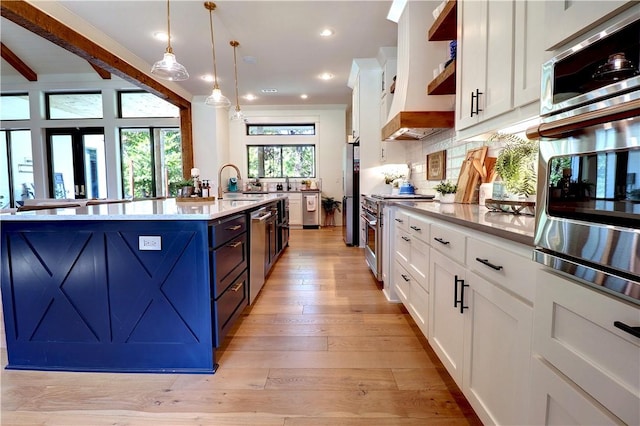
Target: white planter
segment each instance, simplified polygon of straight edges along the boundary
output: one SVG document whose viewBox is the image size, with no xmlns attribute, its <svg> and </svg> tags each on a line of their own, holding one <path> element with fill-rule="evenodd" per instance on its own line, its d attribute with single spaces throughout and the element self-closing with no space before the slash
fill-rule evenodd
<svg viewBox="0 0 640 426">
<path fill-rule="evenodd" d="M 482 183 L 479 188 L 479 205 L 481 206 L 485 206 L 485 201 L 486 199 L 490 199 L 492 198 L 493 188 L 493 183 L 489 182 L 491 183 Z"/>
<path fill-rule="evenodd" d="M 441 194 L 440 197 L 440 203 L 446 204 L 450 204 L 454 203 L 455 199 L 455 193 L 451 194 Z"/>
</svg>

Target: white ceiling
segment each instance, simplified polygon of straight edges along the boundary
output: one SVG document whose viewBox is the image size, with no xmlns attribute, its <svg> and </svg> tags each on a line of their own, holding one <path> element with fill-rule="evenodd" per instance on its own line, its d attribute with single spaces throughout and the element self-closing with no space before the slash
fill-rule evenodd
<svg viewBox="0 0 640 426">
<path fill-rule="evenodd" d="M 254 101 L 239 100 L 241 105 L 350 104 L 351 93 L 347 82 L 353 58 L 375 58 L 379 48 L 397 45 L 397 25 L 385 19 L 392 1 L 312 1 L 308 0 L 268 1 L 223 0 L 216 2 L 217 8 L 214 13 L 214 26 L 219 86 L 234 104 L 233 51 L 229 41 L 239 40 L 238 55 L 239 96 L 251 93 L 259 97 Z M 166 31 L 166 1 L 138 1 L 64 0 L 60 4 L 150 65 L 161 58 L 167 44 L 153 39 L 153 32 Z M 178 84 L 194 96 L 208 96 L 213 84 L 199 78 L 205 74 L 211 74 L 213 69 L 209 26 L 209 12 L 203 7 L 204 1 L 174 0 L 170 3 L 172 44 L 177 60 L 187 68 L 191 78 Z M 30 33 L 3 18 L 0 29 L 3 43 L 12 50 L 38 74 L 56 74 L 72 72 L 92 73 L 88 63 L 59 48 L 53 49 L 48 41 L 38 40 Z M 3 60 L 1 69 L 3 78 L 17 73 Z M 325 26 L 336 31 L 333 37 L 326 39 L 318 35 Z M 336 75 L 332 81 L 324 81 L 317 77 L 325 71 Z M 261 89 L 278 89 L 276 94 L 264 94 Z M 255 57 L 255 63 L 244 62 L 245 57 Z M 299 99 L 302 92 L 310 97 L 306 100 Z"/>
</svg>

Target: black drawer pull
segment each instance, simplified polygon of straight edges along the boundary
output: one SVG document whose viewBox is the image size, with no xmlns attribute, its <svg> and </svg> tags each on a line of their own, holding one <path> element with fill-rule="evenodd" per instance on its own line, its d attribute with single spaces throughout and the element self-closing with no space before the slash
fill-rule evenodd
<svg viewBox="0 0 640 426">
<path fill-rule="evenodd" d="M 244 283 L 242 282 L 240 282 L 234 285 L 229 289 L 234 292 L 235 292 L 239 291 L 242 287 Z"/>
<path fill-rule="evenodd" d="M 422 229 L 414 225 L 411 226 L 410 227 L 410 228 L 416 231 L 420 231 Z"/>
<path fill-rule="evenodd" d="M 235 225 L 227 228 L 225 228 L 226 230 L 235 231 L 239 229 L 241 229 L 242 226 L 240 225 Z"/>
<path fill-rule="evenodd" d="M 466 284 L 464 279 L 458 279 L 458 275 L 455 275 L 454 280 L 454 308 L 458 307 L 458 303 L 460 304 L 459 311 L 462 315 L 464 310 L 469 307 L 464 305 L 464 288 L 470 285 Z M 460 299 L 458 299 L 458 284 L 461 284 L 460 293 Z"/>
<path fill-rule="evenodd" d="M 448 241 L 446 241 L 439 237 L 435 237 L 434 240 L 442 244 L 447 245 L 451 243 Z"/>
<path fill-rule="evenodd" d="M 498 265 L 495 265 L 489 262 L 488 259 L 475 258 L 477 259 L 475 260 L 493 269 L 498 271 L 503 269 L 503 267 Z"/>
<path fill-rule="evenodd" d="M 411 281 L 410 280 L 405 274 L 401 274 L 401 277 L 407 282 Z"/>
<path fill-rule="evenodd" d="M 638 338 L 640 338 L 640 327 L 636 327 L 630 326 L 619 321 L 614 321 L 614 326 Z"/>
<path fill-rule="evenodd" d="M 236 248 L 242 244 L 242 242 L 240 241 L 235 241 L 237 242 L 230 243 L 227 247 Z"/>
<path fill-rule="evenodd" d="M 397 222 L 402 223 L 403 223 L 403 220 L 398 218 L 393 219 Z"/>
<path fill-rule="evenodd" d="M 410 242 L 410 238 L 409 238 L 405 236 L 400 237 L 405 241 L 408 242 Z"/>
</svg>

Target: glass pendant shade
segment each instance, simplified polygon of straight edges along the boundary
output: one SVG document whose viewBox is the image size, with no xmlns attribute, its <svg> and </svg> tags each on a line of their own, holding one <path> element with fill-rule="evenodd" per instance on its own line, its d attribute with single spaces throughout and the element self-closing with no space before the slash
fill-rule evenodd
<svg viewBox="0 0 640 426">
<path fill-rule="evenodd" d="M 169 0 L 167 0 L 167 46 L 162 60 L 156 62 L 151 69 L 151 74 L 166 80 L 177 81 L 183 81 L 188 79 L 189 75 L 185 67 L 179 63 L 177 61 L 172 49 L 171 44 L 170 17 L 170 5 Z"/>
<path fill-rule="evenodd" d="M 225 96 L 223 95 L 221 91 L 218 87 L 214 87 L 210 96 L 205 99 L 205 104 L 211 106 L 218 108 L 228 108 L 231 104 L 230 100 Z"/>
<path fill-rule="evenodd" d="M 231 117 L 231 120 L 234 121 L 245 121 L 245 117 L 243 112 L 238 108 L 237 106 L 234 112 Z"/>
<path fill-rule="evenodd" d="M 235 89 L 235 93 L 236 101 L 235 110 L 231 117 L 231 121 L 244 121 L 245 119 L 243 112 L 242 112 L 239 104 L 238 83 L 237 60 L 236 49 L 239 45 L 239 41 L 233 40 L 229 44 L 233 47 L 234 61 L 234 69 Z"/>
<path fill-rule="evenodd" d="M 176 61 L 175 55 L 168 51 L 166 51 L 162 60 L 156 62 L 153 66 L 151 72 L 154 75 L 166 80 L 177 81 L 183 81 L 188 79 L 189 75 L 185 67 Z"/>
</svg>

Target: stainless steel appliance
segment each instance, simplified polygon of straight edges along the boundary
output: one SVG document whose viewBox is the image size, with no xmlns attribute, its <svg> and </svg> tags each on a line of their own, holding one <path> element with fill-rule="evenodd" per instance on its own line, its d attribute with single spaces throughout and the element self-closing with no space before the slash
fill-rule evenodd
<svg viewBox="0 0 640 426">
<path fill-rule="evenodd" d="M 265 282 L 267 251 L 268 239 L 267 241 L 266 223 L 272 216 L 271 212 L 266 209 L 266 206 L 251 212 L 250 252 L 250 261 L 249 304 L 252 304 Z"/>
<path fill-rule="evenodd" d="M 289 198 L 285 196 L 279 200 L 278 211 L 278 219 L 277 223 L 278 235 L 278 252 L 281 252 L 284 248 L 288 247 L 289 241 L 290 230 L 289 225 Z"/>
<path fill-rule="evenodd" d="M 410 194 L 374 194 L 367 196 L 363 195 L 361 198 L 361 205 L 362 211 L 361 218 L 365 227 L 364 238 L 365 259 L 375 278 L 379 281 L 383 281 L 383 239 L 385 222 L 384 217 L 384 206 L 387 201 L 399 200 L 430 201 L 434 199 L 434 195 Z"/>
<path fill-rule="evenodd" d="M 640 21 L 636 14 L 579 43 L 543 65 L 542 124 L 526 132 L 529 138 L 541 137 L 537 207 L 534 260 L 570 275 L 582 282 L 640 304 L 640 78 L 638 74 Z M 615 60 L 621 56 L 630 59 L 620 62 L 619 72 L 615 72 Z"/>
<path fill-rule="evenodd" d="M 320 194 L 317 192 L 303 192 L 303 212 L 302 216 L 303 228 L 308 229 L 315 229 L 319 228 L 319 210 L 321 206 L 320 203 Z"/>
<path fill-rule="evenodd" d="M 359 246 L 359 240 L 359 169 L 360 165 L 359 144 L 346 144 L 343 154 L 343 180 L 342 223 L 343 239 L 346 245 L 351 246 Z"/>
</svg>

